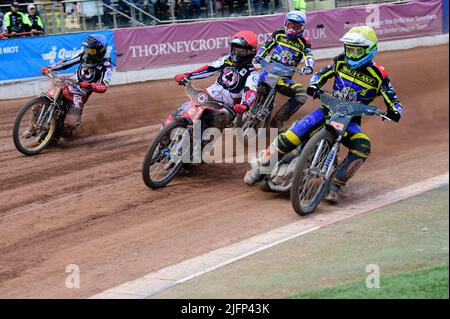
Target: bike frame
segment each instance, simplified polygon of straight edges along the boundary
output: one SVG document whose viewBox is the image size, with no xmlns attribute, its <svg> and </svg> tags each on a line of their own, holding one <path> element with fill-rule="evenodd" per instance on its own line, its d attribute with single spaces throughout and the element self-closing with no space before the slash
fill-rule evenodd
<svg viewBox="0 0 450 319">
<path fill-rule="evenodd" d="M 291 77 L 296 72 L 301 72 L 298 68 L 292 67 L 287 66 L 275 61 L 262 60 L 261 63 L 262 70 L 261 74 L 265 73 L 264 78 L 258 85 L 259 86 L 264 85 L 270 88 L 270 90 L 262 106 L 257 109 L 255 113 L 256 117 L 261 120 L 261 116 L 265 117 L 272 111 L 273 105 L 277 91 L 276 92 L 276 87 L 278 82 L 281 77 Z"/>
<path fill-rule="evenodd" d="M 323 182 L 327 181 L 331 176 L 333 172 L 333 165 L 338 155 L 342 139 L 353 117 L 362 116 L 378 115 L 387 118 L 378 108 L 368 105 L 348 101 L 344 101 L 325 94 L 321 94 L 320 99 L 324 106 L 330 110 L 332 114 L 325 124 L 325 129 L 331 132 L 335 135 L 335 142 L 330 151 L 320 172 L 316 172 L 321 177 Z M 315 167 L 317 163 L 319 154 L 320 154 L 324 146 L 324 141 L 322 140 L 319 145 L 312 162 L 311 163 L 311 167 Z"/>
<path fill-rule="evenodd" d="M 234 118 L 235 113 L 230 106 L 227 105 L 223 102 L 214 98 L 204 89 L 198 89 L 194 87 L 190 81 L 185 81 L 185 87 L 186 95 L 190 98 L 189 104 L 186 108 L 182 114 L 179 119 L 183 119 L 188 121 L 191 125 L 195 121 L 201 119 L 203 114 L 206 110 L 212 110 L 216 112 L 223 113 L 227 115 L 232 115 Z M 171 114 L 168 119 L 163 123 L 166 125 L 174 120 Z"/>
<path fill-rule="evenodd" d="M 51 103 L 49 108 L 45 114 L 41 108 L 40 114 L 36 122 L 39 126 L 45 124 L 41 122 L 44 116 L 46 122 L 45 125 L 49 125 L 54 114 L 57 107 L 56 113 L 61 111 L 60 110 L 63 104 L 61 102 L 64 89 L 69 85 L 76 85 L 78 84 L 76 80 L 66 77 L 60 76 L 53 72 L 50 70 L 46 72 L 45 76 L 50 80 L 51 84 L 46 93 L 39 95 L 42 97 L 48 99 Z M 57 115 L 59 118 L 59 113 Z"/>
</svg>

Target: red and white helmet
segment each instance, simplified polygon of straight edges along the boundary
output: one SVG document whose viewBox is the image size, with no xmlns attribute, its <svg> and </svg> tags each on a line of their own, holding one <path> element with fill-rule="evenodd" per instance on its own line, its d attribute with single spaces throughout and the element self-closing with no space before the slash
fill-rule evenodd
<svg viewBox="0 0 450 319">
<path fill-rule="evenodd" d="M 258 41 L 257 37 L 255 33 L 251 31 L 238 31 L 232 38 L 230 42 L 231 50 L 231 58 L 235 66 L 239 66 L 251 63 L 256 53 Z"/>
</svg>

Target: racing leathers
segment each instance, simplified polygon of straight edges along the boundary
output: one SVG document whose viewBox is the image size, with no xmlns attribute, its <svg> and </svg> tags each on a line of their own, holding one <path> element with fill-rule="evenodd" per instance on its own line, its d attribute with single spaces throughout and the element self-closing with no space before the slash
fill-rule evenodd
<svg viewBox="0 0 450 319">
<path fill-rule="evenodd" d="M 251 108 L 255 100 L 258 80 L 258 73 L 251 63 L 236 67 L 232 61 L 229 54 L 215 61 L 196 70 L 186 73 L 186 77 L 192 80 L 206 78 L 214 75 L 219 74 L 214 84 L 206 88 L 207 92 L 216 99 L 223 102 L 228 105 L 232 106 L 237 104 L 241 104 Z M 221 130 L 225 129 L 227 119 L 217 112 L 210 112 L 210 117 L 211 125 Z M 190 102 L 186 102 L 181 106 L 164 122 L 164 126 L 171 121 L 180 117 L 188 106 Z"/>
<path fill-rule="evenodd" d="M 256 57 L 255 62 L 264 58 L 271 53 L 271 60 L 281 63 L 286 66 L 295 67 L 304 59 L 305 66 L 303 69 L 305 74 L 312 73 L 315 64 L 314 57 L 312 52 L 310 40 L 303 36 L 293 39 L 289 39 L 282 28 L 274 32 L 268 40 L 259 50 Z M 290 98 L 280 109 L 274 117 L 272 121 L 271 125 L 281 130 L 283 127 L 283 122 L 289 119 L 306 102 L 307 98 L 305 88 L 299 83 L 294 82 L 291 77 L 281 77 L 277 84 L 277 91 Z M 265 71 L 262 71 L 260 75 L 261 81 L 265 78 Z"/>
<path fill-rule="evenodd" d="M 65 70 L 75 65 L 80 64 L 76 72 L 72 77 L 78 81 L 79 85 L 75 86 L 68 86 L 64 88 L 63 95 L 65 99 L 69 104 L 69 110 L 65 120 L 65 134 L 70 135 L 74 129 L 80 125 L 81 117 L 84 105 L 87 101 L 92 92 L 101 93 L 106 92 L 107 88 L 110 84 L 112 75 L 112 65 L 110 59 L 106 58 L 103 62 L 94 67 L 90 67 L 86 66 L 82 59 L 82 53 L 67 61 L 61 60 L 48 68 L 54 71 Z"/>
<path fill-rule="evenodd" d="M 333 95 L 341 99 L 358 102 L 368 105 L 378 96 L 382 96 L 387 107 L 386 115 L 398 123 L 403 112 L 403 107 L 392 84 L 384 67 L 372 61 L 353 71 L 345 62 L 345 58 L 343 54 L 334 58 L 333 63 L 323 68 L 311 78 L 309 90 L 322 87 L 329 79 L 334 78 Z M 371 144 L 369 138 L 361 129 L 361 117 L 354 117 L 349 125 L 342 142 L 349 150 L 348 154 L 337 170 L 332 182 L 332 189 L 338 192 L 355 173 L 369 156 L 371 151 Z M 279 157 L 293 150 L 298 146 L 305 142 L 324 126 L 326 120 L 330 113 L 323 105 L 296 123 L 287 131 L 279 135 L 271 146 Z"/>
</svg>

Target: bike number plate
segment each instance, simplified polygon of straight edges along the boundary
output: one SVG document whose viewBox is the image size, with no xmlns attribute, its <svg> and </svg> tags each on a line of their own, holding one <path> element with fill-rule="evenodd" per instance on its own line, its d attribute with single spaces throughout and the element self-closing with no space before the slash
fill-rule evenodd
<svg viewBox="0 0 450 319">
<path fill-rule="evenodd" d="M 333 127 L 338 131 L 343 131 L 344 129 L 344 124 L 334 121 L 332 121 L 331 120 L 330 125 Z"/>
</svg>

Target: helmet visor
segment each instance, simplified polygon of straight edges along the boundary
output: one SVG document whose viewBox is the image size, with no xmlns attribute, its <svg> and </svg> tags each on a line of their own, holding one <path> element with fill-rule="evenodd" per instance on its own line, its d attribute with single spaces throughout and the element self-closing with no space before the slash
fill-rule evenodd
<svg viewBox="0 0 450 319">
<path fill-rule="evenodd" d="M 232 54 L 233 56 L 244 57 L 251 55 L 253 52 L 253 50 L 246 49 L 244 48 L 236 47 L 232 47 Z"/>
<path fill-rule="evenodd" d="M 346 57 L 352 60 L 356 60 L 360 59 L 364 56 L 366 52 L 366 48 L 359 46 L 357 46 L 345 45 L 345 53 Z"/>
<path fill-rule="evenodd" d="M 86 48 L 86 54 L 89 56 L 96 56 L 98 53 L 97 49 L 95 48 Z"/>
<path fill-rule="evenodd" d="M 296 34 L 301 32 L 305 29 L 305 25 L 304 23 L 300 23 L 293 21 L 287 21 L 285 27 L 287 32 L 292 34 Z"/>
</svg>

